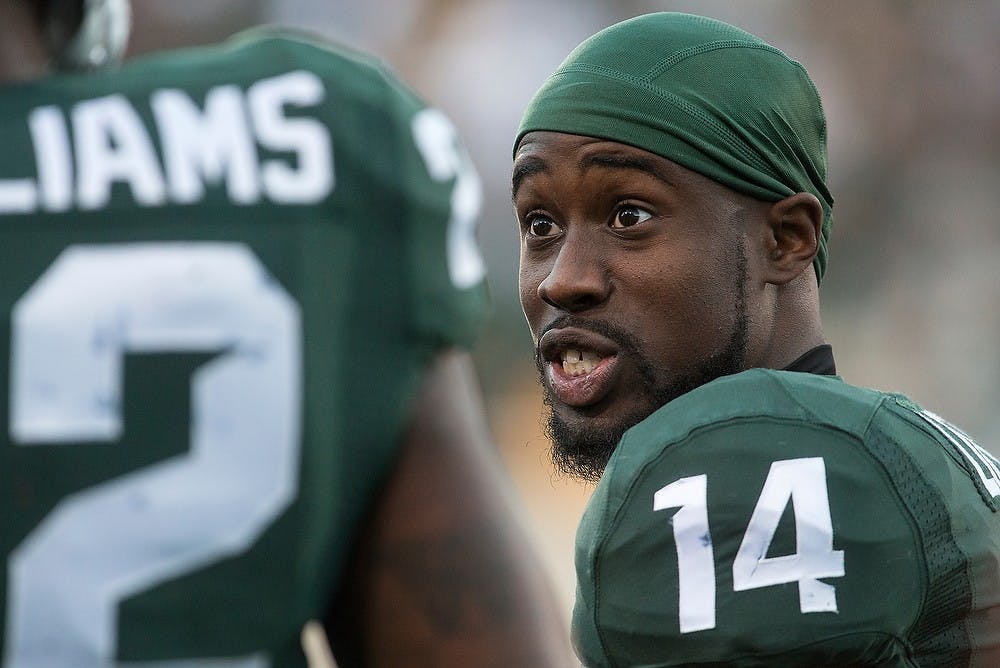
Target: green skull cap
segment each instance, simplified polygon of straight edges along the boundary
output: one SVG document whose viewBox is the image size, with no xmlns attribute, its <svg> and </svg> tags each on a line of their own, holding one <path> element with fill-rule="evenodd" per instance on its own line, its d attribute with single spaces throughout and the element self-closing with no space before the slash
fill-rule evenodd
<svg viewBox="0 0 1000 668">
<path fill-rule="evenodd" d="M 819 280 L 826 269 L 833 199 L 826 185 L 826 121 L 817 90 L 803 67 L 779 50 L 747 32 L 717 20 L 680 13 L 654 13 L 633 18 L 604 29 L 579 45 L 541 87 L 524 113 L 514 150 L 528 131 L 545 130 L 597 137 L 631 145 L 661 156 L 745 194 L 766 201 L 777 201 L 799 192 L 811 192 L 823 206 L 824 218 L 819 248 L 813 263 Z"/>
</svg>

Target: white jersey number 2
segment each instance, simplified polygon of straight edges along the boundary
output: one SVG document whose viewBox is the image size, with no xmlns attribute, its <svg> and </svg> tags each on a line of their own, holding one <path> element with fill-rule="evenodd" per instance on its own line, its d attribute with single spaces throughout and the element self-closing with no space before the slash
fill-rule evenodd
<svg viewBox="0 0 1000 668">
<path fill-rule="evenodd" d="M 117 440 L 123 431 L 122 397 L 124 356 L 128 353 L 201 352 L 217 354 L 193 373 L 191 381 L 191 419 L 188 452 L 65 497 L 10 555 L 3 665 L 10 668 L 115 666 L 118 607 L 120 601 L 248 548 L 294 499 L 298 484 L 301 396 L 300 308 L 245 245 L 230 243 L 177 243 L 76 246 L 65 250 L 16 304 L 12 316 L 9 437 L 18 446 Z M 266 666 L 267 656 L 254 655 L 213 660 L 212 666 Z M 161 662 L 157 666 L 198 664 Z"/>
<path fill-rule="evenodd" d="M 835 587 L 818 579 L 845 575 L 843 551 L 833 549 L 833 531 L 827 488 L 825 465 L 822 458 L 814 457 L 773 462 L 733 563 L 732 570 L 734 592 L 793 582 L 798 582 L 801 613 L 837 612 Z M 671 517 L 678 561 L 679 627 L 681 634 L 716 628 L 716 594 L 715 565 L 708 516 L 706 474 L 679 479 L 654 493 L 653 511 L 681 508 Z M 794 554 L 772 557 L 767 556 L 782 515 L 790 502 L 795 511 L 796 550 Z"/>
</svg>

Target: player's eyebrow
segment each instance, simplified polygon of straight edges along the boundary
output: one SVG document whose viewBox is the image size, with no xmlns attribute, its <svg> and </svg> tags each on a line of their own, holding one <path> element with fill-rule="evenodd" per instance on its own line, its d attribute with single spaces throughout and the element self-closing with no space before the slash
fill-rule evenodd
<svg viewBox="0 0 1000 668">
<path fill-rule="evenodd" d="M 512 191 L 511 195 L 512 201 L 515 199 L 519 188 L 524 179 L 530 176 L 540 173 L 548 171 L 548 166 L 546 162 L 538 157 L 529 156 L 518 159 L 512 174 Z"/>
<path fill-rule="evenodd" d="M 579 163 L 580 168 L 584 170 L 595 166 L 616 169 L 630 169 L 644 172 L 663 182 L 666 186 L 675 187 L 676 184 L 669 179 L 666 173 L 658 163 L 652 159 L 641 156 L 618 153 L 598 153 L 591 155 L 584 156 Z"/>
</svg>

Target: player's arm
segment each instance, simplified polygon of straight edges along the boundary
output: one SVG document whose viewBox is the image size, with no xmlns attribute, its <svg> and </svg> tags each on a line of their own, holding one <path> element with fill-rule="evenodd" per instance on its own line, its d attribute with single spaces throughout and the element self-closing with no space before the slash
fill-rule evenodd
<svg viewBox="0 0 1000 668">
<path fill-rule="evenodd" d="M 331 614 L 331 629 L 341 668 L 352 666 L 566 666 L 572 664 L 566 629 L 529 542 L 488 433 L 476 383 L 467 353 L 443 353 L 430 369 L 415 405 L 397 468 L 392 473 L 362 541 L 342 606 Z"/>
</svg>

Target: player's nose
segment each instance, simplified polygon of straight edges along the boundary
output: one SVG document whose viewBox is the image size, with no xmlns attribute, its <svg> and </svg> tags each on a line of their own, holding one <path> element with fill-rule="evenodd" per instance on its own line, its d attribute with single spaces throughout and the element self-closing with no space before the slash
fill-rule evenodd
<svg viewBox="0 0 1000 668">
<path fill-rule="evenodd" d="M 573 313 L 592 308 L 604 302 L 610 293 L 611 285 L 605 263 L 598 246 L 584 234 L 570 231 L 562 243 L 547 275 L 540 283 L 537 289 L 538 296 L 547 304 L 563 311 Z"/>
</svg>

